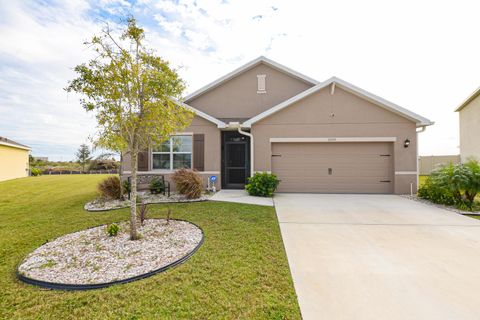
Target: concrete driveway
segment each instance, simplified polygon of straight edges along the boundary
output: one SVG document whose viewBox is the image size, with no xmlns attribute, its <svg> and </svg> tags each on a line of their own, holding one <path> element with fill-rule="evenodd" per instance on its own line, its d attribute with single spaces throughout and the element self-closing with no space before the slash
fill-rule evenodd
<svg viewBox="0 0 480 320">
<path fill-rule="evenodd" d="M 343 195 L 309 194 L 277 194 L 274 199 L 281 230 L 302 314 L 304 319 L 436 319 L 480 319 L 480 221 L 394 195 Z"/>
</svg>

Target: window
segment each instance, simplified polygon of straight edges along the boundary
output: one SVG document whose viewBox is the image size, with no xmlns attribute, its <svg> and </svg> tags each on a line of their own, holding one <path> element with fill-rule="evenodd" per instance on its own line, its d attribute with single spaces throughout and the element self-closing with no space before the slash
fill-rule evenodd
<svg viewBox="0 0 480 320">
<path fill-rule="evenodd" d="M 257 75 L 257 93 L 266 93 L 266 75 L 264 74 L 260 75 Z"/>
<path fill-rule="evenodd" d="M 155 170 L 175 170 L 185 168 L 192 168 L 192 135 L 179 135 L 177 136 L 172 136 L 169 140 L 164 142 L 159 146 L 152 149 L 152 168 Z"/>
</svg>

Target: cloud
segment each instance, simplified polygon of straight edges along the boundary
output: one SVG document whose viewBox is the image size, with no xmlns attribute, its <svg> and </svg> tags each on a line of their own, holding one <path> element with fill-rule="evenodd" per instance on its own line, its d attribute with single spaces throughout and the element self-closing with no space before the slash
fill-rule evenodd
<svg viewBox="0 0 480 320">
<path fill-rule="evenodd" d="M 453 5 L 447 2 L 406 0 L 398 3 L 370 0 L 361 2 L 350 0 L 324 2 L 276 0 L 240 1 L 188 0 L 162 1 L 145 0 L 129 1 L 124 0 L 14 1 L 0 0 L 0 113 L 0 134 L 33 146 L 33 153 L 39 155 L 54 155 L 68 159 L 73 157 L 73 150 L 95 132 L 95 120 L 81 108 L 75 95 L 68 95 L 63 89 L 74 76 L 72 67 L 91 58 L 93 54 L 81 44 L 97 32 L 107 22 L 115 26 L 129 14 L 134 14 L 147 34 L 147 42 L 161 56 L 172 62 L 189 85 L 188 91 L 193 91 L 260 55 L 264 55 L 319 80 L 335 75 L 436 121 L 436 125 L 421 134 L 420 154 L 458 153 L 458 117 L 452 111 L 478 84 L 480 43 L 476 42 L 476 14 L 480 6 L 477 2 L 462 0 Z"/>
</svg>

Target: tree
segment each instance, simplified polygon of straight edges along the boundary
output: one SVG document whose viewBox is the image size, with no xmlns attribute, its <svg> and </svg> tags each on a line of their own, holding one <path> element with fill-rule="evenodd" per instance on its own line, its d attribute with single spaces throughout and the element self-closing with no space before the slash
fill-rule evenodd
<svg viewBox="0 0 480 320">
<path fill-rule="evenodd" d="M 77 162 L 81 164 L 82 166 L 82 171 L 85 172 L 85 166 L 91 159 L 90 154 L 91 156 L 91 152 L 89 148 L 86 144 L 81 144 L 77 152 L 76 151 Z"/>
<path fill-rule="evenodd" d="M 82 64 L 74 67 L 78 77 L 71 81 L 66 89 L 69 92 L 73 91 L 82 94 L 81 105 L 88 111 L 94 112 L 98 123 L 98 131 L 94 141 L 96 145 L 125 155 L 130 154 L 131 174 L 130 229 L 130 236 L 132 240 L 138 239 L 136 203 L 137 191 L 137 168 L 139 151 L 155 146 L 168 139 L 175 132 L 181 131 L 189 125 L 194 115 L 192 111 L 177 102 L 186 86 L 175 70 L 170 67 L 168 62 L 157 56 L 143 45 L 144 30 L 138 27 L 135 20 L 132 16 L 120 37 L 116 37 L 108 25 L 102 29 L 101 36 L 94 36 L 86 45 L 93 48 L 97 56 L 86 64 Z"/>
</svg>

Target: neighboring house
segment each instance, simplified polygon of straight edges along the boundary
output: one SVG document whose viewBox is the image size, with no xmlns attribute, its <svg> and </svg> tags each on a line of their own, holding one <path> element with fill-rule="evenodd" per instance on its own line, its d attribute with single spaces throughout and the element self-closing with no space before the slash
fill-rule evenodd
<svg viewBox="0 0 480 320">
<path fill-rule="evenodd" d="M 442 166 L 450 164 L 457 164 L 461 162 L 460 155 L 438 155 L 434 156 L 419 156 L 419 175 L 430 175 L 432 171 Z"/>
<path fill-rule="evenodd" d="M 214 175 L 218 177 L 216 187 L 231 189 L 243 188 L 249 176 L 254 172 L 272 172 L 280 178 L 279 192 L 360 193 L 408 193 L 417 189 L 417 133 L 433 123 L 423 117 L 334 77 L 321 83 L 264 57 L 259 57 L 186 97 L 184 105 L 195 111 L 196 115 L 190 127 L 161 146 L 141 152 L 138 170 L 144 175 L 164 174 L 168 179 L 175 169 L 186 167 L 198 170 L 205 180 Z M 129 156 L 123 156 L 124 177 L 129 174 Z"/>
<path fill-rule="evenodd" d="M 0 181 L 8 180 L 23 177 L 27 177 L 29 172 L 29 155 L 30 149 L 29 147 L 3 137 L 0 137 Z"/>
<path fill-rule="evenodd" d="M 480 160 L 480 88 L 479 88 L 469 96 L 455 111 L 459 112 L 460 130 L 460 153 L 462 162 L 471 157 L 474 157 Z"/>
<path fill-rule="evenodd" d="M 48 157 L 44 157 L 40 156 L 37 157 L 33 156 L 33 160 L 36 161 L 41 161 L 48 162 Z"/>
</svg>

